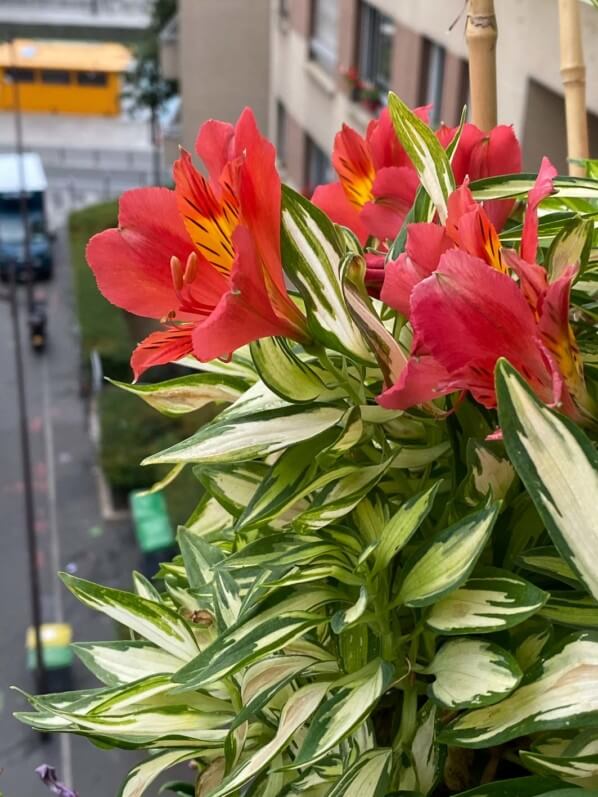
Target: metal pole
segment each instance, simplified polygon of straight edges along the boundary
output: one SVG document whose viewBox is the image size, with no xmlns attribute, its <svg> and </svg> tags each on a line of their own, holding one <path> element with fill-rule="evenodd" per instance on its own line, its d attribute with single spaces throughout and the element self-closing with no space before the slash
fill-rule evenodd
<svg viewBox="0 0 598 797">
<path fill-rule="evenodd" d="M 34 303 L 33 290 L 34 278 L 31 254 L 31 234 L 29 220 L 29 212 L 27 202 L 27 192 L 24 157 L 23 130 L 19 83 L 16 76 L 17 62 L 14 40 L 11 40 L 11 61 L 13 69 L 13 92 L 15 135 L 15 147 L 17 158 L 19 182 L 20 210 L 23 228 L 23 255 L 25 264 L 26 276 L 27 303 L 28 311 L 32 311 Z"/>
<path fill-rule="evenodd" d="M 161 164 L 160 141 L 160 126 L 158 110 L 155 106 L 151 106 L 151 128 L 152 150 L 152 154 L 154 185 L 158 186 L 162 184 Z"/>
<path fill-rule="evenodd" d="M 43 652 L 41 635 L 42 615 L 39 574 L 37 565 L 38 551 L 35 530 L 35 515 L 30 445 L 29 444 L 27 401 L 25 377 L 16 280 L 16 267 L 13 263 L 11 271 L 10 301 L 14 340 L 16 382 L 17 386 L 17 400 L 19 415 L 19 425 L 21 448 L 22 470 L 24 489 L 24 500 L 26 536 L 30 584 L 32 621 L 35 638 L 35 668 L 36 690 L 38 694 L 46 693 L 47 680 L 43 657 Z"/>
<path fill-rule="evenodd" d="M 586 103 L 586 71 L 583 50 L 579 0 L 559 0 L 560 44 L 561 72 L 565 98 L 568 158 L 569 158 L 569 173 L 574 176 L 585 176 L 585 166 L 572 162 L 573 160 L 589 158 L 589 142 Z"/>
</svg>

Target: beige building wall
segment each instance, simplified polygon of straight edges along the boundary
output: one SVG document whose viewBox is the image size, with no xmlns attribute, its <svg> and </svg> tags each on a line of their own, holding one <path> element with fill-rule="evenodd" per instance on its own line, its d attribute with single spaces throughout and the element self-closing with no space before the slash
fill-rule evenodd
<svg viewBox="0 0 598 797">
<path fill-rule="evenodd" d="M 558 0 L 496 0 L 499 28 L 498 51 L 498 122 L 513 124 L 523 144 L 525 168 L 537 168 L 541 154 L 546 153 L 554 159 L 561 170 L 566 169 L 562 92 L 559 64 Z M 309 45 L 311 0 L 290 0 L 290 19 L 281 20 L 278 0 L 271 0 L 272 34 L 271 59 L 272 93 L 270 112 L 271 134 L 275 138 L 276 102 L 283 102 L 293 122 L 288 128 L 299 127 L 326 151 L 330 152 L 335 134 L 344 121 L 363 131 L 371 115 L 351 100 L 341 77 L 326 72 L 309 57 Z M 445 47 L 444 88 L 441 112 L 444 121 L 454 124 L 458 105 L 467 97 L 463 92 L 463 78 L 467 53 L 464 37 L 464 0 L 368 0 L 369 4 L 394 19 L 396 24 L 391 71 L 391 85 L 409 104 L 416 105 L 420 101 L 425 42 L 429 40 Z M 590 119 L 591 142 L 594 158 L 598 154 L 598 10 L 582 4 L 581 12 L 588 80 L 588 108 L 597 118 Z M 355 65 L 358 0 L 339 0 L 339 70 Z M 289 151 L 287 170 L 292 183 L 300 184 L 305 166 L 294 162 Z M 293 154 L 300 149 L 295 144 Z"/>
<path fill-rule="evenodd" d="M 269 94 L 270 0 L 179 0 L 176 42 L 165 40 L 162 45 L 161 63 L 166 75 L 173 77 L 173 60 L 176 64 L 176 76 L 179 81 L 181 104 L 181 111 L 179 141 L 165 141 L 166 158 L 174 151 L 172 143 L 180 143 L 192 152 L 199 125 L 211 118 L 234 122 L 246 105 L 252 106 L 262 130 L 267 131 Z"/>
</svg>

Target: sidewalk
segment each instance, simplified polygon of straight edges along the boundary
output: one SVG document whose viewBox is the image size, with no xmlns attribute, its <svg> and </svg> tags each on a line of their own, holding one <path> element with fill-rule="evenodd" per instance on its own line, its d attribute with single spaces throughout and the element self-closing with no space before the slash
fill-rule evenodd
<svg viewBox="0 0 598 797">
<path fill-rule="evenodd" d="M 38 563 L 42 582 L 44 619 L 48 621 L 64 619 L 73 625 L 75 640 L 113 639 L 116 633 L 112 622 L 75 601 L 56 578 L 55 571 L 68 569 L 78 575 L 107 585 L 129 587 L 131 570 L 137 566 L 137 553 L 128 522 L 106 524 L 101 522 L 93 470 L 94 452 L 88 436 L 84 406 L 79 396 L 78 379 L 79 358 L 64 234 L 60 235 L 57 247 L 58 254 L 55 281 L 43 287 L 48 293 L 50 349 L 39 357 L 26 351 L 29 412 L 36 500 L 36 528 L 40 551 Z M 136 752 L 100 751 L 85 740 L 67 736 L 42 743 L 38 735 L 12 718 L 12 712 L 25 707 L 23 699 L 8 688 L 14 684 L 32 692 L 32 676 L 24 670 L 24 637 L 30 614 L 23 522 L 23 490 L 18 439 L 12 340 L 8 308 L 0 304 L 0 352 L 2 412 L 0 416 L 0 504 L 1 514 L 0 543 L 0 760 L 0 791 L 6 797 L 41 797 L 48 793 L 32 770 L 42 762 L 55 766 L 63 779 L 76 787 L 81 797 L 115 797 L 129 768 L 136 762 Z M 100 685 L 76 662 L 74 689 Z"/>
</svg>

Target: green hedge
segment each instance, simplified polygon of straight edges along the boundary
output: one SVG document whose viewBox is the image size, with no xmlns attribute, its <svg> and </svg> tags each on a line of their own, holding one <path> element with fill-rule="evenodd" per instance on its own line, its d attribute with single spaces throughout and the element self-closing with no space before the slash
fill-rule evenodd
<svg viewBox="0 0 598 797">
<path fill-rule="evenodd" d="M 82 355 L 84 367 L 88 368 L 90 352 L 97 349 L 102 361 L 104 373 L 115 379 L 128 380 L 132 377 L 129 364 L 130 354 L 135 342 L 131 338 L 123 312 L 109 303 L 98 290 L 94 276 L 85 260 L 85 249 L 88 241 L 93 235 L 117 224 L 117 201 L 113 201 L 95 205 L 72 213 L 69 220 L 69 230 L 71 261 L 73 270 L 75 297 L 81 335 Z"/>
</svg>

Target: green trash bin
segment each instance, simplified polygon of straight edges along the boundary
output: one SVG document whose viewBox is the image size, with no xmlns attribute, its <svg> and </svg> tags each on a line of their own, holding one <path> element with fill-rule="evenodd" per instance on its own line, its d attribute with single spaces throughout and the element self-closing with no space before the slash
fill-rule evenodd
<svg viewBox="0 0 598 797">
<path fill-rule="evenodd" d="M 153 577 L 158 569 L 160 562 L 170 560 L 176 551 L 175 538 L 165 499 L 162 493 L 149 494 L 142 491 L 136 491 L 129 494 L 129 499 L 137 543 L 142 555 L 141 572 L 149 578 Z"/>
</svg>

